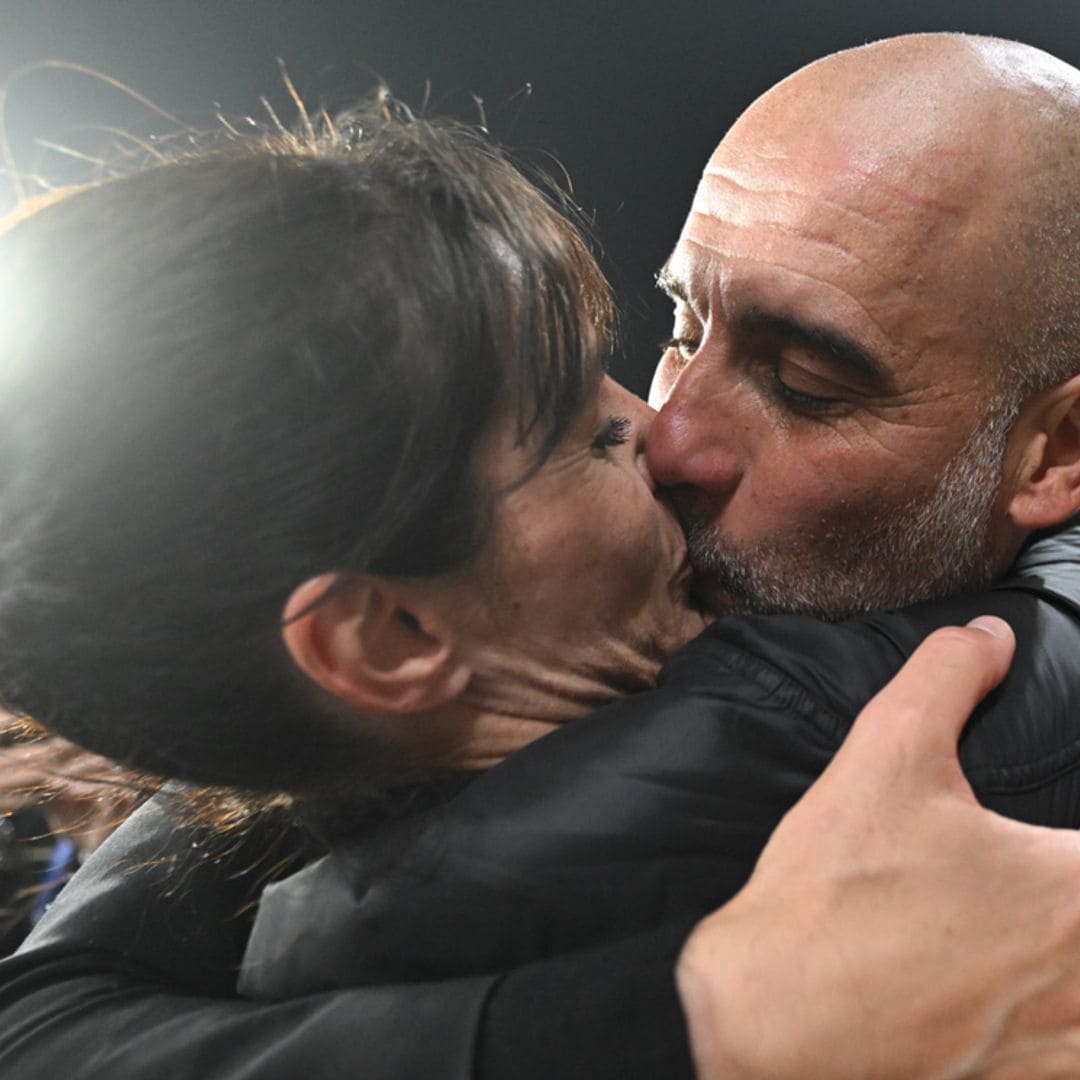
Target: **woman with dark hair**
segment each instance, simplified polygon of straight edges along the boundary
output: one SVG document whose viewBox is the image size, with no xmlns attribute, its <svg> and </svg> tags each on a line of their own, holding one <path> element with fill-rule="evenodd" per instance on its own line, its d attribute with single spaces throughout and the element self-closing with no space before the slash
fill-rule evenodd
<svg viewBox="0 0 1080 1080">
<path fill-rule="evenodd" d="M 485 139 L 461 126 L 415 121 L 384 104 L 309 139 L 280 135 L 196 153 L 30 206 L 0 237 L 5 296 L 0 387 L 0 517 L 0 691 L 8 708 L 130 766 L 182 780 L 345 800 L 438 771 L 483 768 L 554 727 L 620 694 L 650 685 L 662 660 L 704 625 L 688 599 L 690 576 L 681 532 L 639 462 L 648 411 L 602 374 L 610 348 L 608 287 L 576 231 Z"/>
</svg>

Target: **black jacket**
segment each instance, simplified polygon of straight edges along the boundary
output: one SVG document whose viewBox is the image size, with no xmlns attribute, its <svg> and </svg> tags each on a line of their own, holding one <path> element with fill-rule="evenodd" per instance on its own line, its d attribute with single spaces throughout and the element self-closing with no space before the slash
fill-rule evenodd
<svg viewBox="0 0 1080 1080">
<path fill-rule="evenodd" d="M 668 663 L 657 691 L 619 702 L 528 747 L 486 773 L 444 807 L 339 849 L 263 895 L 240 986 L 251 997 L 280 998 L 331 987 L 479 974 L 624 937 L 675 919 L 699 918 L 728 900 L 743 885 L 770 833 L 830 760 L 858 711 L 934 627 L 989 612 L 1008 618 L 1018 635 L 1017 657 L 1007 682 L 978 710 L 961 741 L 961 760 L 981 802 L 1005 815 L 1044 825 L 1080 826 L 1080 532 L 1075 528 L 1029 546 L 1012 577 L 991 592 L 828 626 L 803 617 L 741 617 L 721 620 Z"/>
<path fill-rule="evenodd" d="M 0 1075 L 20 1080 L 165 1077 L 235 1080 L 361 1075 L 371 1078 L 679 1077 L 690 1071 L 670 970 L 689 923 L 678 919 L 654 931 L 520 968 L 508 975 L 334 991 L 267 1005 L 228 999 L 249 923 L 235 915 L 249 888 L 236 873 L 253 855 L 240 850 L 232 861 L 191 860 L 198 836 L 176 827 L 152 806 L 123 828 L 89 861 L 17 957 L 0 963 Z M 1040 813 L 1049 800 L 1071 822 L 1077 801 L 1069 791 L 1075 754 L 1065 702 L 1072 698 L 1079 568 L 1075 535 L 1029 550 L 1024 581 L 1000 592 L 926 608 L 907 617 L 870 620 L 864 641 L 855 624 L 832 630 L 804 620 L 779 619 L 793 635 L 777 643 L 771 620 L 732 620 L 730 649 L 713 669 L 711 644 L 693 645 L 686 654 L 687 690 L 697 703 L 674 731 L 670 715 L 644 757 L 625 744 L 617 755 L 605 740 L 616 734 L 611 719 L 573 725 L 514 758 L 491 777 L 502 790 L 484 820 L 504 822 L 493 838 L 523 856 L 509 876 L 519 891 L 523 869 L 543 875 L 556 863 L 602 898 L 626 897 L 633 917 L 650 895 L 670 896 L 670 886 L 648 869 L 653 855 L 722 878 L 721 891 L 738 879 L 780 805 L 792 801 L 838 741 L 852 712 L 889 676 L 927 629 L 989 611 L 1010 617 L 1022 643 L 1014 673 L 982 719 L 988 736 L 964 751 L 987 799 L 1002 799 L 1023 817 L 1029 786 Z M 726 692 L 710 685 L 714 674 L 760 684 L 763 723 L 717 725 L 715 705 Z M 720 727 L 728 732 L 718 750 L 780 754 L 765 796 L 741 768 L 719 777 L 703 743 Z M 562 814 L 530 827 L 528 796 L 518 805 L 506 775 L 529 782 L 536 796 L 558 784 Z M 509 949 L 527 951 L 542 931 L 540 914 L 526 911 L 508 936 Z M 719 825 L 697 819 L 702 805 L 729 822 L 719 833 L 733 845 L 730 859 L 699 854 Z M 579 900 L 564 917 L 550 888 L 552 938 L 582 934 Z M 592 872 L 587 861 L 615 824 L 626 845 L 609 847 L 603 868 Z M 497 880 L 481 829 L 470 862 Z M 473 950 L 465 943 L 435 960 L 459 968 Z M 799 747 L 788 752 L 778 735 L 788 726 L 801 730 Z M 681 749 L 678 773 L 650 754 Z M 605 881 L 618 867 L 621 850 L 631 862 L 617 887 Z M 757 801 L 765 810 L 740 826 L 737 815 Z M 430 931 L 414 924 L 408 934 L 421 942 Z M 487 775 L 460 797 L 475 799 Z M 836 704 L 812 721 L 823 699 Z M 991 745 L 993 732 L 1005 739 L 1000 753 Z M 638 800 L 656 788 L 645 814 Z M 377 858 L 383 832 L 369 850 Z M 1016 756 L 1035 747 L 1037 758 Z"/>
<path fill-rule="evenodd" d="M 308 995 L 272 1005 L 235 1000 L 236 974 L 250 922 L 241 910 L 250 897 L 250 866 L 266 866 L 266 837 L 254 834 L 223 858 L 211 854 L 201 829 L 180 826 L 155 802 L 143 807 L 88 860 L 17 955 L 0 962 L 0 1076 L 7 1080 L 329 1080 L 356 1076 L 368 1080 L 631 1080 L 689 1077 L 692 1071 L 673 979 L 674 961 L 690 927 L 677 923 L 607 948 L 526 966 L 508 974 Z"/>
</svg>

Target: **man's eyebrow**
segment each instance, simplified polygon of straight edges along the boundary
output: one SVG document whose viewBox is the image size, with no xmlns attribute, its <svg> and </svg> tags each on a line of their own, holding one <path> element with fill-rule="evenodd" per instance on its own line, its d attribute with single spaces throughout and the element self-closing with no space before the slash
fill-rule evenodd
<svg viewBox="0 0 1080 1080">
<path fill-rule="evenodd" d="M 894 373 L 877 355 L 854 339 L 833 327 L 805 320 L 793 315 L 768 313 L 757 307 L 750 307 L 735 317 L 733 321 L 738 328 L 748 331 L 767 331 L 801 344 L 833 361 L 843 372 L 869 388 L 884 392 L 895 391 Z"/>
<path fill-rule="evenodd" d="M 669 298 L 689 304 L 689 292 L 682 280 L 676 277 L 666 263 L 656 274 L 655 279 L 657 285 Z"/>
<path fill-rule="evenodd" d="M 732 321 L 741 329 L 768 331 L 804 345 L 815 352 L 827 356 L 844 372 L 868 388 L 885 393 L 896 392 L 894 373 L 874 352 L 846 334 L 829 325 L 806 320 L 790 314 L 769 313 L 756 306 L 751 306 Z M 656 284 L 669 298 L 690 305 L 689 288 L 666 264 L 656 273 Z"/>
</svg>

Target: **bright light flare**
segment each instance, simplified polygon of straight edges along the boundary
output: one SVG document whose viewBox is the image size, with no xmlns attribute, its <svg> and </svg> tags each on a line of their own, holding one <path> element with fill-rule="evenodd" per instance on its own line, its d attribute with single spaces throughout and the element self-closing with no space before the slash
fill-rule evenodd
<svg viewBox="0 0 1080 1080">
<path fill-rule="evenodd" d="M 0 378 L 7 380 L 21 367 L 30 350 L 35 331 L 41 324 L 43 301 L 39 283 L 22 267 L 17 248 L 0 234 Z"/>
</svg>

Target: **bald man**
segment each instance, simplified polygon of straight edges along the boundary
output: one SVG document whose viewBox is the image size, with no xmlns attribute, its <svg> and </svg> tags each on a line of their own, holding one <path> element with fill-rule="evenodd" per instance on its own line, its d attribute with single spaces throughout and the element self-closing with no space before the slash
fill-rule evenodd
<svg viewBox="0 0 1080 1080">
<path fill-rule="evenodd" d="M 709 161 L 677 244 L 658 281 L 675 301 L 674 332 L 655 375 L 650 402 L 661 410 L 648 441 L 648 467 L 675 494 L 709 606 L 717 611 L 800 612 L 829 617 L 884 609 L 985 585 L 1005 572 L 1030 532 L 1067 520 L 1080 500 L 1080 72 L 1033 47 L 994 39 L 935 34 L 897 38 L 830 56 L 793 74 L 751 105 L 725 136 Z"/>
</svg>

